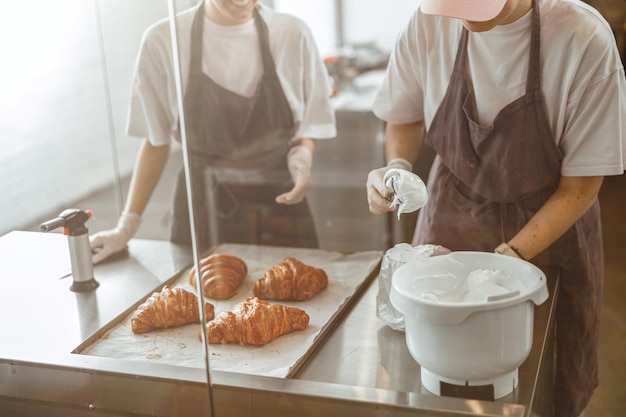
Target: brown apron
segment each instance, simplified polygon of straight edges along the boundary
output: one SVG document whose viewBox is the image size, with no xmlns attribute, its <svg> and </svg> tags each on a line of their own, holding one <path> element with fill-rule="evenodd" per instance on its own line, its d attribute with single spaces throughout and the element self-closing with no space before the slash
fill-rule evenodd
<svg viewBox="0 0 626 417">
<path fill-rule="evenodd" d="M 202 71 L 204 4 L 199 7 L 193 22 L 191 34 L 191 54 L 188 85 L 185 92 L 184 103 L 187 127 L 187 136 L 196 240 L 201 251 L 219 243 L 249 243 L 288 246 L 317 247 L 317 238 L 312 217 L 306 200 L 296 205 L 282 205 L 274 201 L 276 196 L 291 189 L 293 185 L 287 166 L 286 157 L 295 129 L 292 113 L 278 78 L 269 46 L 268 29 L 258 10 L 254 10 L 254 20 L 259 39 L 264 73 L 253 97 L 244 97 L 222 87 Z M 172 211 L 171 241 L 181 243 L 191 243 L 190 227 L 184 170 L 178 176 Z M 267 228 L 260 234 L 253 235 L 249 232 L 259 228 L 265 218 L 281 222 L 282 227 Z"/>
<path fill-rule="evenodd" d="M 502 109 L 490 127 L 480 126 L 477 121 L 474 92 L 465 75 L 468 31 L 463 28 L 453 72 L 445 95 L 424 140 L 437 154 L 430 172 L 428 184 L 429 200 L 419 215 L 413 240 L 415 244 L 437 243 L 453 250 L 492 251 L 500 243 L 509 241 L 529 220 L 557 188 L 560 177 L 561 155 L 555 143 L 545 111 L 540 82 L 540 19 L 538 3 L 534 0 L 529 67 L 525 94 Z M 557 329 L 556 344 L 557 358 L 555 388 L 555 416 L 576 417 L 584 408 L 598 383 L 597 350 L 603 269 L 603 253 L 599 206 L 597 201 L 583 217 L 549 248 L 531 261 L 540 267 L 555 266 L 560 269 L 560 287 L 556 317 Z"/>
</svg>

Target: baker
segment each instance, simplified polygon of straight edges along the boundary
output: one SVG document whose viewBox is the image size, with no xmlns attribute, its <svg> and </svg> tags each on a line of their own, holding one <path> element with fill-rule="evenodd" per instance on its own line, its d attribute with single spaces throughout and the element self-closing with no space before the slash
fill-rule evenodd
<svg viewBox="0 0 626 417">
<path fill-rule="evenodd" d="M 416 244 L 434 243 L 456 250 L 491 251 L 532 261 L 540 266 L 554 266 L 560 269 L 560 288 L 556 316 L 556 345 L 555 416 L 574 417 L 582 413 L 598 383 L 597 352 L 603 271 L 603 255 L 600 214 L 597 198 L 604 176 L 624 173 L 626 126 L 626 79 L 613 34 L 603 17 L 589 5 L 577 0 L 421 0 L 420 6 L 398 38 L 384 82 L 374 104 L 374 113 L 386 123 L 386 166 L 370 171 L 367 181 L 368 202 L 371 213 L 384 213 L 393 210 L 387 198 L 390 192 L 381 179 L 390 168 L 412 169 L 423 141 L 436 153 L 427 184 L 429 199 L 419 215 L 412 243 Z"/>
<path fill-rule="evenodd" d="M 309 28 L 299 18 L 274 11 L 252 0 L 209 0 L 179 14 L 176 23 L 184 98 L 183 104 L 190 172 L 196 242 L 201 250 L 221 242 L 230 242 L 309 247 L 316 247 L 318 243 L 313 221 L 306 199 L 311 180 L 311 170 L 315 141 L 336 136 L 334 111 L 329 100 L 331 89 L 327 73 Z M 142 215 L 165 167 L 173 140 L 181 141 L 180 120 L 176 95 L 176 80 L 169 20 L 162 20 L 145 31 L 136 64 L 127 131 L 129 135 L 143 138 L 124 210 L 115 228 L 95 234 L 91 239 L 92 249 L 97 252 L 92 261 L 96 263 L 123 249 L 139 227 Z M 182 170 L 178 177 L 172 205 L 171 240 L 180 243 L 192 243 L 185 175 Z M 279 219 L 283 227 L 267 228 L 257 236 L 250 233 L 268 218 Z"/>
</svg>

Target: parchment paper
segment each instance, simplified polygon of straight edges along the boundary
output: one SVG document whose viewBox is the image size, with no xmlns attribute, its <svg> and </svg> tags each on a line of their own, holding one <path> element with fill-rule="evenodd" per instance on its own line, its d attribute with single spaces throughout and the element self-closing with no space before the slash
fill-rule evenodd
<svg viewBox="0 0 626 417">
<path fill-rule="evenodd" d="M 305 263 L 326 270 L 330 285 L 310 300 L 295 302 L 267 300 L 271 303 L 279 303 L 300 308 L 306 311 L 310 318 L 308 328 L 284 335 L 261 347 L 233 344 L 209 345 L 209 359 L 211 370 L 215 370 L 278 377 L 288 377 L 315 347 L 315 343 L 328 331 L 330 326 L 378 265 L 382 256 L 381 251 L 370 251 L 347 254 L 322 250 L 231 244 L 217 246 L 215 253 L 230 253 L 243 259 L 248 267 L 248 275 L 234 297 L 228 300 L 204 299 L 215 306 L 215 314 L 230 309 L 247 297 L 253 297 L 252 289 L 255 283 L 272 266 L 288 256 L 294 257 Z M 131 312 L 117 324 L 79 353 L 86 355 L 156 362 L 180 366 L 204 368 L 204 351 L 199 336 L 201 329 L 200 324 L 190 324 L 175 328 L 169 328 L 138 335 L 132 333 L 130 322 Z M 188 282 L 189 268 L 171 286 L 184 288 L 195 293 L 195 289 Z"/>
</svg>

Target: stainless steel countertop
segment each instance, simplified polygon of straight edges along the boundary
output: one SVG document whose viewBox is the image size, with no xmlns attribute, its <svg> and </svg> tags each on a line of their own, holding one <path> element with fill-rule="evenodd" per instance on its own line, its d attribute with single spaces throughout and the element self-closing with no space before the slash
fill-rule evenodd
<svg viewBox="0 0 626 417">
<path fill-rule="evenodd" d="M 69 288 L 72 282 L 67 236 L 57 233 L 21 232 L 16 230 L 0 238 L 0 279 L 3 290 L 0 305 L 0 330 L 3 339 L 12 343 L 0 343 L 0 358 L 40 361 L 68 354 L 83 341 L 107 323 L 111 321 L 191 262 L 191 256 L 181 247 L 166 241 L 134 240 L 129 243 L 131 256 L 94 266 L 94 276 L 100 285 L 96 290 L 88 292 L 72 292 Z"/>
<path fill-rule="evenodd" d="M 18 399 L 22 402 L 39 401 L 80 408 L 88 400 L 90 409 L 97 403 L 106 403 L 109 410 L 164 415 L 173 414 L 156 408 L 154 398 L 145 398 L 145 404 L 133 397 L 131 407 L 126 399 L 129 383 L 134 389 L 139 382 L 152 390 L 168 386 L 163 395 L 189 395 L 186 388 L 180 393 L 181 385 L 202 393 L 207 380 L 203 370 L 71 354 L 72 350 L 103 326 L 128 310 L 191 262 L 191 256 L 181 247 L 165 241 L 130 240 L 130 256 L 94 267 L 94 274 L 100 285 L 95 291 L 84 293 L 70 292 L 71 276 L 60 277 L 69 273 L 69 254 L 66 237 L 56 233 L 12 232 L 0 238 L 0 277 L 2 292 L 0 307 L 0 376 L 0 397 Z M 549 276 L 550 299 L 535 310 L 534 342 L 530 356 L 520 368 L 518 388 L 510 395 L 493 402 L 434 396 L 421 388 L 419 367 L 408 353 L 403 333 L 387 328 L 375 315 L 375 297 L 378 285 L 375 280 L 342 322 L 312 356 L 294 380 L 215 372 L 211 374 L 218 409 L 244 409 L 239 415 L 264 415 L 261 409 L 269 408 L 268 415 L 288 415 L 303 407 L 331 407 L 341 415 L 379 415 L 378 411 L 389 410 L 395 415 L 464 415 L 527 416 L 549 390 L 542 381 L 548 379 L 545 363 L 550 358 L 555 279 Z M 74 391 L 71 397 L 56 391 L 53 386 L 40 383 L 41 378 L 66 382 Z M 109 380 L 106 398 L 92 398 Z"/>
</svg>

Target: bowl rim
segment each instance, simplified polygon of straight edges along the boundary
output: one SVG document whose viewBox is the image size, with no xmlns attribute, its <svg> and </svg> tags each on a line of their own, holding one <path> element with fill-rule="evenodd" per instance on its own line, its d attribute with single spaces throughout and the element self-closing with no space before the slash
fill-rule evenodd
<svg viewBox="0 0 626 417">
<path fill-rule="evenodd" d="M 471 251 L 454 251 L 447 254 L 435 256 L 427 258 L 408 261 L 394 272 L 392 279 L 391 292 L 390 296 L 393 301 L 393 294 L 415 302 L 433 309 L 460 310 L 458 311 L 471 310 L 471 312 L 497 309 L 504 308 L 529 300 L 533 301 L 536 305 L 540 305 L 548 298 L 547 281 L 545 273 L 537 266 L 527 261 L 507 256 L 489 252 Z M 398 278 L 397 272 L 421 263 L 439 263 L 449 260 L 456 261 L 467 256 L 489 258 L 496 259 L 513 264 L 518 263 L 538 276 L 536 283 L 528 287 L 526 291 L 517 295 L 499 300 L 485 302 L 483 301 L 461 302 L 439 301 L 431 300 L 409 293 L 399 285 L 398 280 L 407 279 L 402 277 Z M 393 306 L 400 311 L 403 311 L 397 306 Z"/>
</svg>

